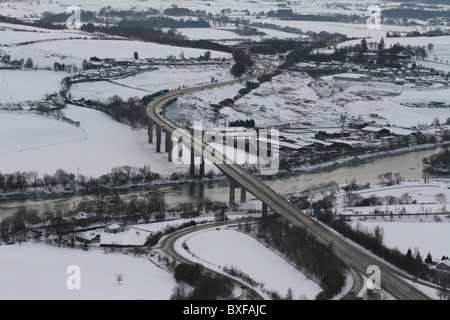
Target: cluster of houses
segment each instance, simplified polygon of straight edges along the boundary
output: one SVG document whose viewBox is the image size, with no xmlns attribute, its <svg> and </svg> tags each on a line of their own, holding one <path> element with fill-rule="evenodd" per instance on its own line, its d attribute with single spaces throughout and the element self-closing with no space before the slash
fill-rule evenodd
<svg viewBox="0 0 450 320">
<path fill-rule="evenodd" d="M 200 61 L 194 58 L 188 59 L 178 59 L 174 58 L 160 59 L 153 59 L 148 58 L 144 59 L 113 59 L 109 58 L 101 59 L 93 56 L 89 61 L 83 61 L 83 70 L 72 76 L 71 82 L 74 83 L 89 81 L 94 81 L 122 79 L 133 76 L 142 72 L 152 71 L 157 70 L 157 66 L 175 66 L 180 65 L 184 66 L 189 65 L 222 65 L 229 62 L 219 59 L 210 59 L 207 61 Z"/>
<path fill-rule="evenodd" d="M 409 144 L 417 144 L 419 137 L 423 133 L 414 128 L 404 128 L 389 126 L 379 126 L 375 124 L 365 122 L 363 123 L 357 122 L 350 122 L 345 125 L 324 128 L 299 126 L 297 128 L 295 124 L 288 124 L 278 127 L 277 145 L 280 152 L 304 152 L 321 151 L 335 149 L 346 149 L 366 146 L 371 143 L 383 146 L 389 146 L 392 140 L 401 139 Z M 224 139 L 230 135 L 239 139 L 247 137 L 249 129 L 242 127 L 224 128 L 219 129 Z M 267 140 L 258 136 L 259 141 L 264 143 Z M 207 135 L 205 142 L 218 142 L 210 140 Z"/>
<path fill-rule="evenodd" d="M 450 108 L 450 104 L 446 104 L 445 102 L 441 101 L 431 101 L 428 103 L 401 103 L 402 105 L 413 108 Z"/>
<path fill-rule="evenodd" d="M 416 87 L 424 87 L 436 85 L 442 85 L 449 86 L 448 75 L 439 74 L 428 68 L 409 68 L 405 66 L 399 67 L 365 67 L 359 66 L 359 55 L 355 52 L 348 52 L 347 62 L 336 61 L 324 62 L 302 61 L 296 64 L 291 70 L 296 71 L 319 74 L 333 74 L 332 79 L 334 80 L 358 82 L 379 82 L 394 83 L 398 85 L 402 85 L 409 84 Z M 371 60 L 376 61 L 378 58 L 378 54 L 374 52 L 367 52 L 363 54 L 368 62 Z M 397 55 L 396 58 L 401 59 L 406 62 L 412 63 L 411 56 Z"/>
<path fill-rule="evenodd" d="M 437 85 L 449 85 L 449 81 L 446 76 L 433 75 L 431 70 L 427 69 L 417 69 L 413 70 L 403 67 L 399 68 L 387 68 L 367 69 L 359 68 L 346 73 L 337 74 L 333 76 L 333 80 L 367 82 L 385 82 L 400 85 L 410 84 L 416 87 L 423 87 Z"/>
<path fill-rule="evenodd" d="M 324 128 L 312 128 L 308 130 L 302 129 L 284 129 L 280 130 L 279 139 L 280 139 L 279 146 L 281 151 L 306 151 L 335 148 L 349 147 L 351 148 L 373 142 L 388 144 L 390 139 L 395 139 L 399 137 L 407 137 L 408 140 L 414 140 L 416 136 L 422 134 L 414 129 L 409 129 L 397 127 L 385 126 L 377 126 L 366 123 L 349 123 L 346 127 Z"/>
<path fill-rule="evenodd" d="M 99 244 L 101 241 L 101 235 L 97 233 L 93 233 L 92 232 L 91 237 L 87 237 L 86 235 L 82 237 L 81 236 L 77 236 L 76 235 L 75 240 L 84 244 Z M 103 231 L 107 233 L 112 233 L 114 234 L 123 232 L 126 230 L 124 226 L 117 223 L 113 223 L 103 228 Z"/>
<path fill-rule="evenodd" d="M 435 266 L 437 272 L 448 274 L 450 275 L 450 261 L 447 256 L 446 258 L 436 263 L 436 268 Z"/>
<path fill-rule="evenodd" d="M 148 64 L 143 64 L 130 60 L 101 59 L 96 58 L 94 57 L 88 62 L 83 63 L 84 70 L 76 74 L 71 77 L 71 82 L 74 83 L 89 81 L 97 81 L 111 79 L 122 79 L 128 77 L 130 77 L 142 72 L 155 70 L 157 69 Z"/>
</svg>

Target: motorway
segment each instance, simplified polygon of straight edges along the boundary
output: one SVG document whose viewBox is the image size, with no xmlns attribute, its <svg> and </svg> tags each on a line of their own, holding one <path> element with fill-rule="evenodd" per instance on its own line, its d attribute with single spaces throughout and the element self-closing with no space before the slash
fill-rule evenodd
<svg viewBox="0 0 450 320">
<path fill-rule="evenodd" d="M 275 212 L 281 215 L 294 225 L 305 229 L 319 241 L 327 245 L 332 244 L 333 252 L 337 255 L 351 268 L 355 269 L 361 274 L 368 276 L 367 271 L 370 266 L 375 265 L 380 268 L 381 276 L 381 288 L 397 299 L 402 300 L 427 300 L 432 299 L 412 285 L 412 277 L 377 257 L 369 253 L 304 213 L 264 183 L 217 151 L 212 157 L 211 152 L 204 152 L 205 148 L 210 148 L 206 142 L 200 141 L 195 137 L 175 124 L 164 116 L 165 106 L 184 94 L 190 94 L 207 89 L 212 89 L 241 82 L 254 80 L 262 74 L 264 69 L 269 69 L 272 65 L 263 61 L 257 61 L 262 65 L 262 69 L 257 69 L 255 73 L 245 78 L 222 82 L 203 85 L 170 92 L 149 102 L 146 108 L 149 118 L 167 131 L 172 133 L 177 130 L 184 142 L 194 140 L 194 147 L 197 152 L 213 163 L 227 176 L 271 208 Z M 222 156 L 224 160 L 221 165 L 214 160 Z"/>
</svg>

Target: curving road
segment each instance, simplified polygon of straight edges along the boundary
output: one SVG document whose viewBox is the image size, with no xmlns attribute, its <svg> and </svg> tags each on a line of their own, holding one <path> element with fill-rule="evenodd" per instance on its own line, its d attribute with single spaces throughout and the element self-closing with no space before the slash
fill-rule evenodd
<svg viewBox="0 0 450 320">
<path fill-rule="evenodd" d="M 157 249 L 163 251 L 166 255 L 170 256 L 177 261 L 189 264 L 193 263 L 175 250 L 175 243 L 182 237 L 192 232 L 207 229 L 220 227 L 232 224 L 257 221 L 258 219 L 248 218 L 250 219 L 232 220 L 210 223 L 182 229 L 168 235 L 161 240 L 160 245 Z M 228 277 L 233 283 L 237 291 L 241 291 L 243 293 L 235 299 L 241 300 L 263 300 L 264 298 L 255 290 L 236 279 L 231 277 Z M 203 271 L 213 275 L 218 273 L 214 270 L 203 266 Z"/>
<path fill-rule="evenodd" d="M 381 287 L 386 291 L 399 300 L 427 300 L 431 298 L 410 284 L 413 278 L 356 245 L 305 214 L 299 209 L 265 184 L 217 151 L 212 157 L 210 152 L 202 152 L 209 146 L 206 142 L 200 141 L 185 131 L 178 131 L 184 142 L 194 140 L 195 152 L 204 153 L 205 158 L 214 163 L 214 158 L 223 157 L 223 164 L 215 165 L 227 176 L 267 205 L 275 212 L 283 216 L 294 225 L 305 228 L 320 241 L 325 244 L 332 244 L 334 252 L 350 267 L 365 275 L 369 266 L 376 265 L 381 269 Z M 214 83 L 172 92 L 150 101 L 146 107 L 147 113 L 150 119 L 171 133 L 181 128 L 164 116 L 165 106 L 183 94 L 191 94 L 206 89 L 211 89 L 236 83 L 244 80 L 249 81 L 255 79 L 263 73 L 261 69 L 267 69 L 271 67 L 269 63 L 262 61 L 257 61 L 263 68 L 257 69 L 255 73 L 247 78 L 218 83 Z"/>
</svg>

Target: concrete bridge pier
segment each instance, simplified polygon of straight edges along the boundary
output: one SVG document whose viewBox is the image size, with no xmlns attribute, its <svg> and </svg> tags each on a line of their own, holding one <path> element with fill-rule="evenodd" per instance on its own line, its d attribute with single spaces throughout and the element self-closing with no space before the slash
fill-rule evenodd
<svg viewBox="0 0 450 320">
<path fill-rule="evenodd" d="M 161 152 L 161 135 L 162 130 L 160 125 L 158 124 L 156 124 L 156 152 Z"/>
<path fill-rule="evenodd" d="M 234 204 L 235 202 L 235 190 L 236 186 L 234 182 L 232 181 L 230 181 L 230 185 L 229 190 L 230 191 L 229 196 L 229 202 Z"/>
<path fill-rule="evenodd" d="M 240 188 L 240 201 L 241 203 L 245 203 L 246 201 L 246 189 L 234 182 L 230 180 L 229 197 L 229 202 L 231 203 L 235 203 L 236 199 L 235 193 L 236 189 L 236 188 Z"/>
<path fill-rule="evenodd" d="M 205 173 L 205 160 L 202 154 L 201 157 L 200 168 L 199 173 L 200 177 L 204 177 Z"/>
<path fill-rule="evenodd" d="M 195 138 L 191 137 L 191 142 L 190 159 L 190 176 L 194 177 L 195 175 L 195 158 L 194 143 L 194 139 Z"/>
<path fill-rule="evenodd" d="M 246 189 L 242 187 L 241 188 L 241 198 L 240 202 L 243 203 L 247 202 L 246 201 Z"/>
<path fill-rule="evenodd" d="M 267 204 L 263 203 L 262 206 L 262 216 L 263 218 L 267 217 L 268 212 L 268 208 Z"/>
<path fill-rule="evenodd" d="M 149 143 L 153 143 L 153 121 L 154 120 L 150 119 L 148 121 L 148 141 Z"/>
</svg>

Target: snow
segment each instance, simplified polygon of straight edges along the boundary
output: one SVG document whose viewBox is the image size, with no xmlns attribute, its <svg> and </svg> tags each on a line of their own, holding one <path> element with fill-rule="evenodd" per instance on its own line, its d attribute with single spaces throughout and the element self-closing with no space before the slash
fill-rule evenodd
<svg viewBox="0 0 450 320">
<path fill-rule="evenodd" d="M 26 243 L 0 246 L 0 258 L 2 262 L 0 266 L 0 299 L 5 300 L 110 300 L 169 300 L 173 287 L 177 284 L 171 274 L 164 271 L 144 257 L 138 257 L 117 253 L 103 254 L 103 250 L 91 249 L 87 251 L 75 249 L 52 247 L 42 244 Z M 68 289 L 67 282 L 74 275 L 73 271 L 67 273 L 68 266 L 79 266 L 81 289 Z M 120 285 L 116 280 L 114 276 L 120 272 L 124 279 Z"/>
<path fill-rule="evenodd" d="M 5 23 L 0 23 L 0 36 L 1 34 L 0 46 L 7 46 L 18 45 L 26 42 L 45 41 L 53 40 L 58 39 L 68 39 L 78 37 L 82 37 L 91 38 L 90 34 L 82 32 L 78 30 L 51 30 L 45 29 L 26 26 L 9 24 Z"/>
<path fill-rule="evenodd" d="M 28 101 L 40 100 L 44 98 L 46 94 L 52 94 L 59 91 L 61 88 L 61 80 L 68 74 L 42 70 L 38 72 L 36 71 L 29 71 L 25 70 L 21 71 L 0 70 L 0 104 L 13 103 Z"/>
<path fill-rule="evenodd" d="M 78 142 L 87 138 L 82 129 L 76 127 L 54 119 L 41 116 L 34 114 L 23 114 L 0 112 L 0 157 L 12 154 L 20 154 L 25 151 L 44 149 L 47 147 Z M 7 169 L 7 164 L 2 161 L 2 171 Z M 31 169 L 30 163 L 30 159 L 27 159 L 28 169 Z"/>
<path fill-rule="evenodd" d="M 398 185 L 382 187 L 375 182 L 370 182 L 370 188 L 354 192 L 365 198 L 372 196 L 383 197 L 391 196 L 399 198 L 406 195 L 410 197 L 410 204 L 396 204 L 365 207 L 345 207 L 343 199 L 344 191 L 340 192 L 337 197 L 337 214 L 361 214 L 370 215 L 366 217 L 352 217 L 352 226 L 372 229 L 378 225 L 384 229 L 384 244 L 390 248 L 397 248 L 405 254 L 409 248 L 413 250 L 417 247 L 424 259 L 429 251 L 433 257 L 441 257 L 449 254 L 450 228 L 450 215 L 439 215 L 435 217 L 435 213 L 441 213 L 449 207 L 450 191 L 448 187 L 450 180 L 437 180 L 427 184 L 417 180 L 407 180 Z M 384 217 L 370 217 L 375 210 L 385 213 Z M 444 203 L 439 203 L 436 199 L 437 194 L 444 194 Z M 401 216 L 397 216 L 404 208 L 405 214 Z M 390 211 L 396 216 L 390 217 Z"/>
<path fill-rule="evenodd" d="M 185 28 L 177 30 L 184 36 L 186 36 L 190 39 L 195 40 L 207 40 L 223 42 L 227 42 L 237 40 L 241 41 L 246 40 L 255 40 L 255 41 L 274 38 L 286 39 L 287 38 L 298 38 L 300 35 L 275 30 L 271 29 L 262 28 L 258 28 L 258 31 L 266 33 L 263 35 L 254 35 L 252 36 L 240 35 L 234 32 L 233 33 L 234 27 L 216 27 L 212 28 Z"/>
<path fill-rule="evenodd" d="M 253 90 L 247 95 L 236 100 L 233 107 L 211 108 L 210 104 L 217 104 L 226 99 L 236 97 L 243 85 L 239 84 L 209 91 L 203 91 L 180 98 L 166 109 L 166 116 L 181 126 L 196 121 L 202 121 L 205 127 L 225 126 L 227 122 L 237 120 L 254 119 L 257 126 L 271 126 L 278 123 L 293 123 L 306 124 L 315 127 L 333 127 L 338 126 L 341 114 L 347 113 L 348 122 L 361 116 L 366 121 L 374 120 L 380 125 L 390 125 L 409 128 L 416 126 L 420 123 L 430 125 L 437 117 L 443 124 L 450 116 L 450 108 L 411 108 L 400 104 L 406 102 L 416 102 L 448 101 L 449 89 L 445 87 L 434 87 L 418 90 L 389 83 L 368 82 L 368 83 L 314 79 L 303 73 L 295 72 L 286 72 L 273 78 L 271 82 L 264 83 L 258 88 Z M 183 107 L 183 114 L 177 111 Z"/>
<path fill-rule="evenodd" d="M 0 119 L 2 125 L 0 129 L 0 145 L 3 151 L 0 155 L 1 169 L 2 173 L 9 173 L 17 171 L 35 171 L 42 175 L 46 173 L 53 174 L 58 169 L 62 169 L 70 173 L 96 177 L 110 172 L 112 168 L 127 165 L 137 167 L 143 167 L 148 164 L 152 172 L 157 172 L 163 175 L 169 175 L 173 172 L 184 172 L 188 171 L 188 166 L 183 164 L 177 165 L 168 162 L 167 153 L 155 153 L 155 144 L 148 144 L 147 129 L 135 129 L 115 121 L 100 111 L 69 105 L 63 112 L 67 118 L 80 122 L 79 128 L 38 115 L 27 115 L 16 113 L 2 113 Z M 17 124 L 24 124 L 27 126 L 21 126 Z"/>
<path fill-rule="evenodd" d="M 176 283 L 171 274 L 157 267 L 144 257 L 135 257 L 118 253 L 106 253 L 93 243 L 88 251 L 50 246 L 33 243 L 23 243 L 19 245 L 0 246 L 0 256 L 3 262 L 0 268 L 1 274 L 9 277 L 0 277 L 0 285 L 3 289 L 0 295 L 0 299 L 71 299 L 141 299 L 164 300 L 169 299 L 172 289 Z M 219 232 L 215 228 L 193 233 L 177 241 L 176 249 L 184 255 L 188 254 L 181 247 L 181 242 L 187 241 L 189 248 L 196 256 L 198 260 L 221 273 L 217 265 L 237 267 L 256 281 L 263 282 L 265 289 L 275 291 L 284 296 L 289 288 L 293 289 L 294 299 L 307 297 L 312 300 L 321 290 L 320 286 L 291 265 L 286 263 L 280 256 L 249 236 L 232 229 L 221 228 Z M 141 245 L 148 235 L 164 229 L 168 225 L 175 225 L 192 220 L 199 222 L 213 221 L 214 217 L 204 217 L 157 222 L 127 226 L 126 231 L 118 233 L 107 233 L 100 229 L 79 234 L 87 238 L 100 234 L 102 243 L 111 244 Z M 81 290 L 68 290 L 66 282 L 70 275 L 65 272 L 70 265 L 80 266 L 81 272 Z M 117 273 L 124 274 L 124 280 L 120 285 L 114 280 Z M 240 219 L 241 214 L 228 215 L 232 219 Z"/>
<path fill-rule="evenodd" d="M 71 40 L 64 40 L 52 41 L 50 44 L 46 43 L 36 43 L 25 46 L 28 50 L 36 50 L 51 54 L 51 53 L 88 60 L 92 57 L 103 58 L 128 59 L 133 58 L 133 53 L 136 51 L 141 59 L 148 58 L 165 58 L 171 54 L 177 57 L 183 52 L 186 58 L 192 57 L 196 58 L 204 54 L 206 50 L 200 49 L 185 48 L 138 41 L 118 40 L 94 40 L 75 39 Z M 230 58 L 231 54 L 215 51 L 211 51 L 211 58 Z"/>
<path fill-rule="evenodd" d="M 443 122 L 450 116 L 449 109 L 407 108 L 402 103 L 441 101 L 449 103 L 449 89 L 432 88 L 421 90 L 387 84 L 367 83 L 338 84 L 328 79 L 325 87 L 320 89 L 304 74 L 284 73 L 237 101 L 235 108 L 223 107 L 217 116 L 208 105 L 235 96 L 242 85 L 235 85 L 182 98 L 167 109 L 167 116 L 182 124 L 202 119 L 205 126 L 217 126 L 232 120 L 254 118 L 259 126 L 295 120 L 318 126 L 335 126 L 341 113 L 347 112 L 349 118 L 377 114 L 381 123 L 408 127 L 431 122 L 437 117 Z M 63 112 L 68 118 L 81 123 L 79 127 L 27 112 L 0 112 L 0 160 L 2 173 L 33 170 L 41 174 L 53 174 L 56 169 L 97 177 L 117 166 L 126 165 L 141 167 L 149 163 L 151 170 L 163 175 L 187 171 L 187 166 L 167 163 L 167 153 L 155 154 L 155 145 L 147 143 L 147 129 L 136 129 L 117 123 L 101 112 L 69 105 Z M 0 246 L 0 275 L 0 299 L 168 299 L 175 282 L 170 274 L 158 268 L 147 259 L 109 253 L 94 249 L 87 252 L 46 246 L 41 244 L 25 243 L 20 245 Z M 15 59 L 32 59 L 36 68 L 50 68 L 57 62 L 80 67 L 83 60 L 95 56 L 102 58 L 131 59 L 136 50 L 141 58 L 165 58 L 170 54 L 178 57 L 182 51 L 187 58 L 203 55 L 205 50 L 174 47 L 136 41 L 75 39 L 70 37 L 91 37 L 77 30 L 61 31 L 0 23 L 0 41 L 3 51 Z M 296 298 L 302 295 L 312 298 L 321 290 L 316 284 L 256 240 L 234 230 L 222 229 L 204 231 L 187 236 L 178 243 L 179 250 L 187 254 L 180 246 L 184 240 L 200 261 L 220 271 L 219 266 L 236 266 L 255 279 L 265 283 L 265 288 L 284 294 L 291 287 Z M 226 69 L 205 66 L 186 69 L 163 67 L 155 71 L 116 81 L 72 85 L 73 96 L 104 100 L 116 94 L 125 99 L 159 91 L 161 87 L 173 89 L 183 85 L 192 85 L 208 81 L 212 75 L 221 80 L 230 79 Z M 427 217 L 378 218 L 353 221 L 371 229 L 377 225 L 383 226 L 386 245 L 404 251 L 417 248 L 424 257 L 429 250 L 435 258 L 448 254 L 449 222 L 448 216 L 440 216 L 442 222 L 436 222 L 432 213 Z M 249 15 L 252 22 L 265 22 L 317 32 L 323 31 L 343 33 L 357 39 L 339 45 L 359 44 L 362 38 L 377 42 L 383 37 L 387 47 L 395 43 L 418 45 L 435 44 L 427 61 L 417 61 L 418 65 L 430 66 L 447 72 L 450 68 L 445 62 L 450 59 L 450 37 L 386 38 L 386 31 L 413 31 L 416 27 L 382 26 L 381 30 L 369 30 L 365 24 L 355 24 L 259 19 Z M 0 70 L 0 104 L 39 100 L 61 88 L 60 82 L 69 73 L 45 71 L 10 71 Z M 397 211 L 404 207 L 410 213 L 428 210 L 435 212 L 450 203 L 436 204 L 433 197 L 440 191 L 450 197 L 448 184 L 423 185 L 416 181 L 398 188 L 376 188 L 361 193 L 400 196 L 407 192 L 417 200 L 418 204 L 395 206 L 381 206 L 376 209 Z M 34 3 L 9 1 L 0 3 L 3 15 L 30 18 L 46 11 L 66 12 L 67 0 Z M 130 227 L 120 234 L 110 234 L 100 231 L 102 243 L 142 244 L 146 236 L 172 222 L 164 222 Z M 108 5 L 115 9 L 144 9 L 150 7 L 162 9 L 172 6 L 167 1 L 153 0 L 136 2 L 79 0 L 77 4 L 85 10 L 97 10 Z M 335 12 L 360 14 L 372 2 L 364 1 L 347 11 L 333 6 L 326 8 L 327 1 L 318 0 L 293 4 L 294 11 L 304 13 Z M 246 38 L 224 29 L 180 29 L 181 33 L 192 39 L 213 39 L 217 41 Z M 82 273 L 82 290 L 67 289 L 67 266 L 80 265 Z M 238 0 L 209 1 L 207 11 L 217 15 L 225 7 L 241 11 L 243 5 Z M 247 2 L 244 7 L 252 12 L 278 10 L 277 2 Z M 274 30 L 260 29 L 269 35 L 249 37 L 256 40 L 271 37 L 290 38 L 299 36 Z M 176 5 L 205 11 L 205 2 L 182 0 Z M 231 58 L 229 54 L 212 51 L 212 58 Z M 118 271 L 124 275 L 124 282 L 119 285 L 114 278 Z M 376 207 L 350 208 L 367 214 Z M 28 45 L 17 45 L 29 41 L 39 41 Z M 178 108 L 183 108 L 184 114 L 179 114 Z"/>
<path fill-rule="evenodd" d="M 95 86 L 90 83 L 76 83 L 72 85 L 71 92 L 74 99 L 82 98 L 96 100 L 101 100 L 105 101 L 115 95 L 119 96 L 125 100 L 131 97 L 141 97 L 158 92 L 162 89 L 174 90 L 186 85 L 188 86 L 199 83 L 207 83 L 211 81 L 211 76 L 220 81 L 225 81 L 230 78 L 229 71 L 229 67 L 213 66 L 204 65 L 206 66 L 185 66 L 181 67 L 161 66 L 157 66 L 158 70 L 140 73 L 134 76 L 116 80 L 112 82 L 102 81 L 95 82 Z"/>
<path fill-rule="evenodd" d="M 322 290 L 315 282 L 308 278 L 301 272 L 284 260 L 278 255 L 253 238 L 235 230 L 224 230 L 208 229 L 210 230 L 195 232 L 179 239 L 175 245 L 177 250 L 190 259 L 194 259 L 200 263 L 205 264 L 209 267 L 219 271 L 226 266 L 229 267 L 235 267 L 248 275 L 256 281 L 265 283 L 264 288 L 271 291 L 276 290 L 280 295 L 284 296 L 289 288 L 292 288 L 295 299 L 305 295 L 311 300 Z M 192 255 L 188 254 L 182 247 L 182 242 L 186 242 Z"/>
<path fill-rule="evenodd" d="M 446 104 L 450 104 L 450 89 L 446 87 L 445 88 L 441 88 L 434 90 L 407 89 L 403 90 L 403 92 L 398 96 L 391 99 L 392 102 L 401 103 L 423 103 L 427 104 L 432 101 L 436 101 L 443 102 Z"/>
<path fill-rule="evenodd" d="M 429 251 L 434 258 L 440 258 L 444 255 L 449 255 L 450 247 L 449 248 L 450 238 L 450 221 L 440 223 L 432 221 L 428 222 L 420 221 L 416 218 L 403 218 L 400 220 L 397 218 L 387 221 L 370 221 L 372 220 L 354 222 L 353 225 L 361 223 L 363 227 L 367 227 L 369 230 L 373 230 L 376 226 L 383 228 L 384 232 L 384 242 L 387 247 L 392 248 L 396 248 L 405 255 L 409 248 L 413 251 L 416 249 L 420 251 L 423 260 Z"/>
</svg>

